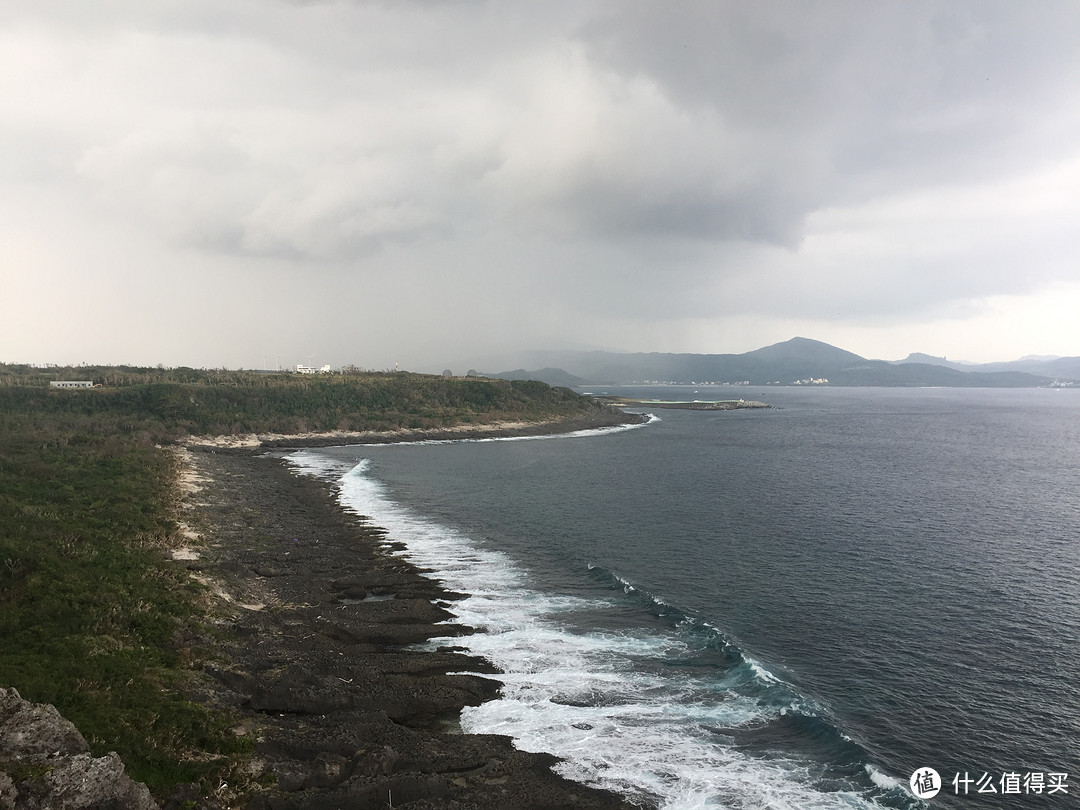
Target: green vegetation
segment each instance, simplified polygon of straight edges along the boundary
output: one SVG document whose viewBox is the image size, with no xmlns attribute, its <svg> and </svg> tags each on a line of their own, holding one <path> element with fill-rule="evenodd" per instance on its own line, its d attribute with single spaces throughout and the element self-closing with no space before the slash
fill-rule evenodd
<svg viewBox="0 0 1080 810">
<path fill-rule="evenodd" d="M 15 686 L 27 700 L 52 703 L 86 735 L 95 755 L 117 750 L 134 776 L 160 795 L 176 784 L 223 777 L 246 744 L 227 731 L 233 718 L 187 701 L 181 694 L 193 663 L 185 629 L 200 620 L 197 587 L 163 551 L 176 544 L 175 457 L 159 447 L 190 435 L 437 427 L 504 420 L 586 417 L 603 407 L 566 389 L 552 389 L 542 382 L 444 378 L 405 374 L 310 377 L 186 369 L 50 368 L 0 365 L 0 640 L 0 685 Z M 101 389 L 49 390 L 49 379 L 93 379 Z"/>
<path fill-rule="evenodd" d="M 428 428 L 505 420 L 535 420 L 550 417 L 578 418 L 595 413 L 599 405 L 566 389 L 552 388 L 539 381 L 439 377 L 404 373 L 310 376 L 227 371 L 83 368 L 42 370 L 0 365 L 0 413 L 23 414 L 37 427 L 62 428 L 67 435 L 115 433 L 134 435 L 153 442 L 169 442 L 186 435 L 228 435 L 251 432 L 301 433 L 311 431 Z M 49 379 L 90 379 L 104 386 L 90 390 L 49 390 Z"/>
<path fill-rule="evenodd" d="M 193 583 L 162 553 L 175 529 L 172 518 L 172 461 L 169 455 L 110 430 L 74 432 L 40 414 L 14 413 L 7 402 L 0 418 L 0 666 L 0 684 L 16 687 L 26 699 L 53 704 L 82 731 L 97 756 L 115 749 L 126 762 L 133 777 L 157 789 L 198 779 L 225 765 L 229 755 L 238 753 L 238 740 L 224 733 L 229 720 L 183 699 L 179 693 L 186 662 L 179 636 L 184 623 L 195 618 Z M 192 749 L 211 755 L 203 764 L 185 756 Z"/>
</svg>

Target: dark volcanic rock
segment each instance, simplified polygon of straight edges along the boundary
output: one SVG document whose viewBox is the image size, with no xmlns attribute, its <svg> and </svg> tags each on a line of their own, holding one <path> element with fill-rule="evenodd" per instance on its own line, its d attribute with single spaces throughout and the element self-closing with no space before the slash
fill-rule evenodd
<svg viewBox="0 0 1080 810">
<path fill-rule="evenodd" d="M 200 699 L 239 708 L 256 743 L 253 782 L 265 786 L 248 792 L 248 810 L 302 810 L 381 807 L 488 809 L 523 808 L 629 808 L 619 797 L 567 781 L 551 772 L 552 757 L 518 752 L 506 737 L 453 733 L 461 708 L 493 698 L 500 687 L 490 663 L 453 649 L 418 651 L 414 644 L 469 630 L 445 623 L 456 597 L 393 554 L 384 532 L 341 510 L 329 484 L 293 474 L 274 456 L 208 452 L 196 454 L 197 471 L 209 482 L 184 518 L 206 537 L 200 572 L 214 594 L 215 634 L 201 641 L 213 648 Z"/>
</svg>

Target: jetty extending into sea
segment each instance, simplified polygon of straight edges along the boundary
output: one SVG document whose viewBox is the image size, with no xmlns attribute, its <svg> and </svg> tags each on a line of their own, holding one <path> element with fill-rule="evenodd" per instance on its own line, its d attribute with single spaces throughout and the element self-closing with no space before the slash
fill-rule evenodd
<svg viewBox="0 0 1080 810">
<path fill-rule="evenodd" d="M 722 410 L 756 409 L 771 408 L 772 406 L 764 402 L 740 399 L 707 401 L 703 400 L 685 401 L 671 401 L 651 399 L 642 399 L 618 397 L 599 397 L 603 402 L 620 407 L 651 407 L 669 409 L 694 410 L 706 410 L 711 411 Z"/>
</svg>

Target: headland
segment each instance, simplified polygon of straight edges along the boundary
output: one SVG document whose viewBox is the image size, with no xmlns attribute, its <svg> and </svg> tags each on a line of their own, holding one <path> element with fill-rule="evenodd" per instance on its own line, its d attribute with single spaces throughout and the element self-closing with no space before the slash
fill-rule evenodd
<svg viewBox="0 0 1080 810">
<path fill-rule="evenodd" d="M 111 808 L 126 810 L 124 796 L 147 795 L 111 776 L 124 773 L 147 785 L 153 804 L 166 810 L 363 807 L 463 808 L 628 807 L 619 797 L 565 781 L 551 772 L 552 757 L 518 752 L 507 738 L 458 734 L 455 723 L 462 708 L 493 697 L 500 685 L 489 664 L 452 649 L 420 651 L 416 643 L 449 634 L 445 621 L 456 598 L 397 555 L 393 537 L 339 507 L 330 484 L 291 473 L 276 448 L 563 433 L 642 420 L 584 397 L 537 382 L 442 378 L 386 373 L 319 379 L 183 369 L 64 369 L 0 366 L 0 575 L 0 686 L 10 689 L 0 716 L 0 808 L 37 808 L 82 789 L 62 775 L 98 768 Z M 76 768 L 72 770 L 45 752 L 43 761 L 22 759 L 16 721 L 25 715 L 70 719 Z M 51 390 L 50 377 L 93 379 L 92 389 Z"/>
<path fill-rule="evenodd" d="M 393 552 L 402 548 L 381 529 L 341 509 L 330 483 L 291 472 L 281 453 L 201 446 L 185 455 L 191 480 L 198 483 L 185 494 L 183 515 L 192 543 L 178 557 L 206 588 L 211 631 L 196 643 L 207 652 L 197 700 L 233 710 L 240 717 L 235 732 L 252 738 L 255 751 L 247 767 L 246 806 L 255 810 L 297 810 L 320 807 L 513 808 L 629 808 L 620 797 L 568 781 L 553 773 L 554 757 L 520 752 L 503 736 L 462 734 L 455 724 L 462 708 L 493 698 L 499 690 L 498 674 L 489 663 L 450 646 L 427 652 L 415 648 L 423 641 L 469 630 L 445 623 L 461 595 L 449 592 Z M 492 428 L 503 435 L 525 435 L 526 426 Z"/>
<path fill-rule="evenodd" d="M 725 411 L 745 409 L 767 409 L 773 407 L 765 402 L 741 399 L 735 400 L 716 400 L 674 401 L 617 397 L 598 397 L 600 401 L 616 407 L 652 408 L 686 410 L 719 411 Z"/>
</svg>

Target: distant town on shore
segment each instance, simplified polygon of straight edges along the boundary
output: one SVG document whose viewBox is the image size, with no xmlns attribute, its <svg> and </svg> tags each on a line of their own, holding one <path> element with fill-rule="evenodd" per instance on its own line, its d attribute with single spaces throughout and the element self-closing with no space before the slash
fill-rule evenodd
<svg viewBox="0 0 1080 810">
<path fill-rule="evenodd" d="M 446 367 L 440 376 L 542 381 L 552 386 L 576 388 L 603 385 L 822 386 L 851 387 L 961 387 L 1012 388 L 1048 387 L 1061 388 L 1080 387 L 1080 356 L 1056 357 L 1033 356 L 1005 362 L 965 363 L 913 352 L 900 361 L 870 359 L 820 341 L 799 337 L 742 354 L 724 354 L 592 351 L 531 351 L 523 354 L 530 364 L 510 370 L 478 370 L 471 366 L 463 374 Z M 352 376 L 406 371 L 402 369 L 372 369 L 349 363 L 339 367 L 298 363 L 281 369 L 249 369 L 249 373 Z M 53 388 L 91 387 L 103 381 L 71 378 L 53 380 Z M 93 369 L 85 364 L 77 367 L 51 366 L 47 368 Z"/>
</svg>

